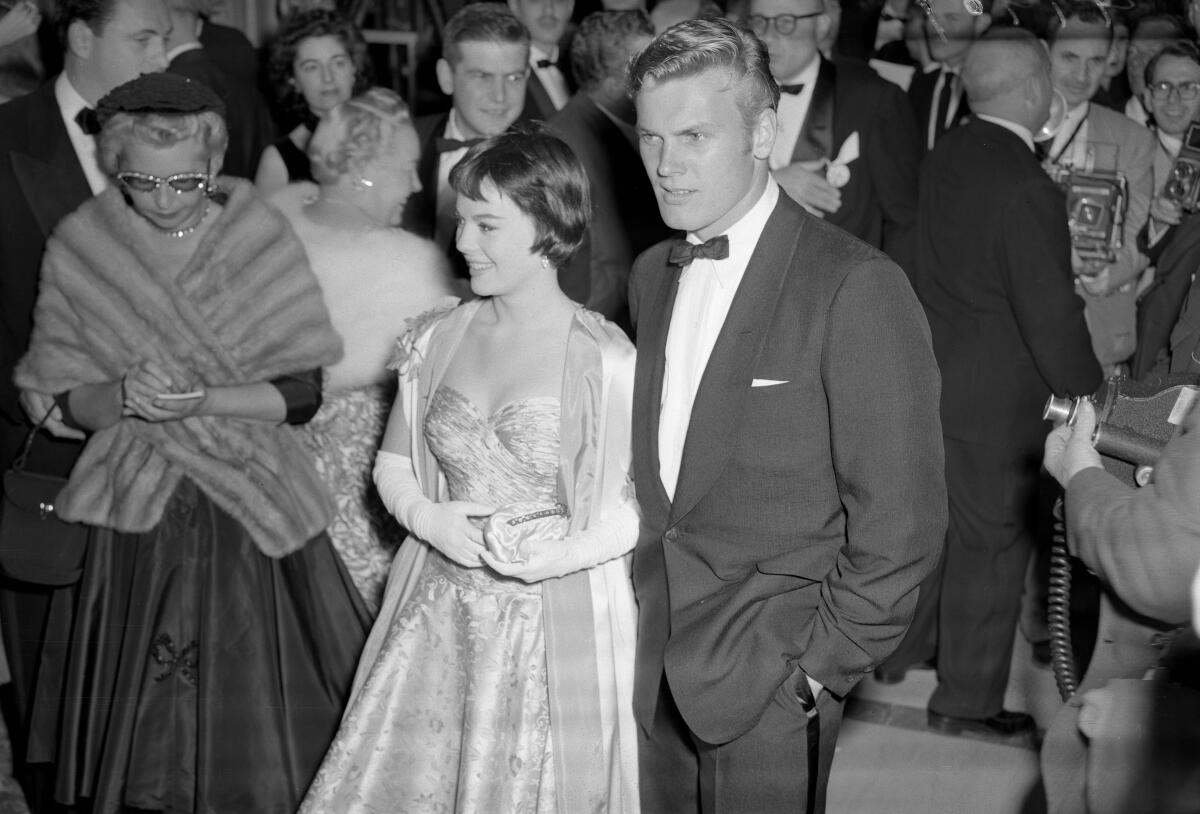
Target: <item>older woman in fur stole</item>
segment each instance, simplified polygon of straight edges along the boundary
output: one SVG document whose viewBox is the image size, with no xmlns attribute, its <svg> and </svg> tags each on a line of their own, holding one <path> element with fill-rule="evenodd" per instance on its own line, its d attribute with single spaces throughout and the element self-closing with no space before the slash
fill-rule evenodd
<svg viewBox="0 0 1200 814">
<path fill-rule="evenodd" d="M 114 183 L 63 221 L 47 245 L 30 349 L 18 367 L 15 380 L 23 390 L 52 395 L 65 423 L 90 433 L 87 445 L 55 507 L 63 518 L 108 529 L 87 551 L 70 640 L 44 656 L 32 733 L 57 766 L 56 798 L 103 813 L 131 808 L 180 812 L 293 812 L 335 731 L 368 623 L 367 612 L 325 532 L 334 503 L 288 424 L 304 423 L 320 406 L 322 367 L 340 359 L 341 345 L 301 246 L 282 217 L 257 197 L 252 185 L 229 177 L 215 180 L 227 138 L 219 99 L 198 83 L 163 73 L 144 76 L 112 91 L 97 107 L 99 159 Z"/>
<path fill-rule="evenodd" d="M 337 501 L 337 512 L 329 530 L 329 536 L 372 612 L 378 608 L 391 559 L 404 533 L 383 507 L 370 477 L 396 386 L 386 370 L 389 355 L 407 320 L 427 310 L 452 293 L 449 263 L 433 243 L 398 228 L 407 198 L 421 184 L 415 175 L 420 146 L 405 102 L 391 90 L 377 87 L 332 109 L 319 124 L 308 146 L 312 169 L 320 187 L 304 182 L 289 185 L 269 199 L 287 216 L 306 251 L 345 349 L 344 359 L 326 370 L 324 401 L 315 418 L 300 430 L 303 442 L 313 455 L 318 471 Z"/>
</svg>

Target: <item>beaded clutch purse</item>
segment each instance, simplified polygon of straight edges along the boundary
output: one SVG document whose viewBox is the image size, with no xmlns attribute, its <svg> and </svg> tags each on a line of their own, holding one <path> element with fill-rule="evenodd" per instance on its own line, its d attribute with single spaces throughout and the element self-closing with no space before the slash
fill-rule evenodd
<svg viewBox="0 0 1200 814">
<path fill-rule="evenodd" d="M 500 559 L 507 562 L 524 563 L 527 557 L 527 541 L 535 539 L 561 539 L 567 536 L 569 516 L 566 507 L 560 503 L 547 503 L 539 501 L 520 501 L 500 508 L 487 518 L 484 527 L 484 535 L 490 550 Z"/>
</svg>

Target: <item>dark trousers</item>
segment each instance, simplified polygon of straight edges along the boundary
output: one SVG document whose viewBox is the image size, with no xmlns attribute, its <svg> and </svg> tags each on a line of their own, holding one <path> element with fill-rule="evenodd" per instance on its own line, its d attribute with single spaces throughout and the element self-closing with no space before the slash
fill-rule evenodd
<svg viewBox="0 0 1200 814">
<path fill-rule="evenodd" d="M 941 714 L 981 719 L 1000 713 L 1009 676 L 1015 630 L 1019 618 L 1026 571 L 1033 547 L 1030 524 L 1039 460 L 1033 452 L 1017 453 L 1005 447 L 975 444 L 946 437 L 945 444 L 949 518 L 945 550 L 938 568 L 922 583 L 913 623 L 897 651 L 885 663 L 887 669 L 906 668 L 936 655 L 939 683 L 929 702 L 929 708 Z"/>
<path fill-rule="evenodd" d="M 759 722 L 748 732 L 730 742 L 718 745 L 703 742 L 690 731 L 678 710 L 665 676 L 661 683 L 655 718 L 650 732 L 639 728 L 639 767 L 642 810 L 650 814 L 783 814 L 819 814 L 825 810 L 826 791 L 844 704 L 824 690 L 818 697 L 815 713 L 806 712 L 797 694 L 797 682 L 807 680 L 799 668 L 782 683 Z M 809 730 L 814 724 L 819 733 L 817 755 L 809 755 Z M 810 764 L 818 770 L 810 789 Z"/>
</svg>

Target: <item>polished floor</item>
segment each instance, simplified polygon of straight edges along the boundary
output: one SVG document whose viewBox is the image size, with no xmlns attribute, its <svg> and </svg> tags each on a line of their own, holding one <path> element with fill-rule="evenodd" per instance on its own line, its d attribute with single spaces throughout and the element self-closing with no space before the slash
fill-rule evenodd
<svg viewBox="0 0 1200 814">
<path fill-rule="evenodd" d="M 1044 810 L 1035 742 L 1027 738 L 1006 739 L 943 735 L 925 729 L 925 706 L 936 685 L 935 674 L 929 670 L 912 670 L 901 684 L 886 686 L 868 678 L 848 700 L 846 720 L 841 731 L 830 782 L 827 814 L 1042 814 Z M 1018 635 L 1005 707 L 1030 712 L 1043 731 L 1061 704 L 1051 672 L 1034 666 L 1027 643 Z"/>
<path fill-rule="evenodd" d="M 954 737 L 925 731 L 925 704 L 936 683 L 933 671 L 913 670 L 900 685 L 885 686 L 868 677 L 849 700 L 831 777 L 827 814 L 1044 814 L 1035 745 L 1027 739 L 984 739 L 970 736 Z M 1060 705 L 1051 672 L 1033 666 L 1027 644 L 1018 635 L 1006 704 L 1007 708 L 1030 711 L 1043 729 Z M 29 814 L 23 798 L 11 776 L 11 753 L 0 721 L 0 814 Z"/>
</svg>

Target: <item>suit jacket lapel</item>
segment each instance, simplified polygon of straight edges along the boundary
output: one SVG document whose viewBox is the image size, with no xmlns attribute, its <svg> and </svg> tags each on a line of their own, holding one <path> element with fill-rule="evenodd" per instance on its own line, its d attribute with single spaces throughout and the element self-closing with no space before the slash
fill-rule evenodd
<svg viewBox="0 0 1200 814">
<path fill-rule="evenodd" d="M 639 495 L 639 501 L 653 500 L 665 514 L 670 502 L 659 475 L 660 463 L 659 459 L 658 436 L 665 365 L 665 350 L 669 326 L 681 270 L 665 263 L 667 253 L 665 248 L 662 252 L 663 268 L 649 300 L 639 306 L 654 318 L 640 321 L 638 340 L 639 353 L 635 373 L 635 399 L 633 437 L 634 449 L 649 450 L 648 460 L 651 470 L 644 475 L 641 482 L 653 484 L 653 495 Z M 638 394 L 644 394 L 645 403 L 638 403 Z"/>
<path fill-rule="evenodd" d="M 820 65 L 809 107 L 792 156 L 792 162 L 815 160 L 822 158 L 830 159 L 834 157 L 833 133 L 835 106 L 836 78 L 836 68 L 831 61 L 819 56 Z"/>
<path fill-rule="evenodd" d="M 702 377 L 692 409 L 670 519 L 672 525 L 684 517 L 708 491 L 724 467 L 736 439 L 745 399 L 753 381 L 754 363 L 760 352 L 803 228 L 797 205 L 781 193 L 780 200 L 767 222 L 749 262 Z"/>
<path fill-rule="evenodd" d="M 28 148 L 24 153 L 14 151 L 11 158 L 15 177 L 44 235 L 48 237 L 60 220 L 92 196 L 92 191 L 72 145 L 53 92 L 53 83 L 48 83 L 37 91 L 38 95 L 30 107 Z"/>
</svg>

